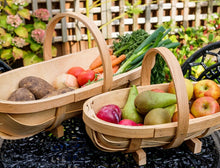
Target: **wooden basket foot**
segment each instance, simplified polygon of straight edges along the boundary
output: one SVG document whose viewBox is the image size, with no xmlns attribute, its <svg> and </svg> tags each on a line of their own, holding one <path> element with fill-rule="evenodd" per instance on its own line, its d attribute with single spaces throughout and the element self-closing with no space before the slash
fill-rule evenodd
<svg viewBox="0 0 220 168">
<path fill-rule="evenodd" d="M 185 141 L 185 143 L 188 147 L 194 154 L 199 153 L 201 152 L 202 146 L 202 142 L 197 138 L 192 138 L 192 139 Z"/>
<path fill-rule="evenodd" d="M 133 154 L 133 157 L 136 162 L 139 166 L 147 164 L 146 163 L 146 161 L 147 159 L 145 151 L 143 149 L 139 149 L 131 154 Z"/>
<path fill-rule="evenodd" d="M 58 138 L 62 137 L 63 135 L 64 137 L 64 127 L 61 125 L 57 127 L 52 130 L 51 131 L 52 134 Z"/>
</svg>

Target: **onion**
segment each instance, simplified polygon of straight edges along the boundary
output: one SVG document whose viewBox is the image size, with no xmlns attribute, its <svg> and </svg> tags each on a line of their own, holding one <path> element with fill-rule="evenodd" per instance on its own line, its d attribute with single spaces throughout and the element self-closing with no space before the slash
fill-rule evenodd
<svg viewBox="0 0 220 168">
<path fill-rule="evenodd" d="M 121 110 L 118 106 L 113 104 L 109 104 L 109 105 L 104 106 L 100 109 L 96 115 L 99 118 L 105 121 L 118 124 L 121 119 Z"/>
<path fill-rule="evenodd" d="M 58 76 L 56 78 L 53 82 L 53 87 L 57 89 L 61 89 L 67 87 L 75 89 L 79 88 L 78 81 L 77 83 L 77 78 L 75 76 L 68 74 L 65 73 L 61 74 Z"/>
</svg>

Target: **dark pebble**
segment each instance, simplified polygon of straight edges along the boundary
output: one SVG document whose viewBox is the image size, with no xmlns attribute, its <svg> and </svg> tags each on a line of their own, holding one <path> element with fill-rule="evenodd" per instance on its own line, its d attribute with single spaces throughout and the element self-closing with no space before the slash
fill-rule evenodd
<svg viewBox="0 0 220 168">
<path fill-rule="evenodd" d="M 80 117 L 77 117 L 63 122 L 65 128 L 64 137 L 58 138 L 54 137 L 50 132 L 42 132 L 31 137 L 18 140 L 5 140 L 0 150 L 1 154 L 0 161 L 0 168 L 192 168 L 190 167 L 199 168 L 217 168 L 219 157 L 219 152 L 211 135 L 200 140 L 203 141 L 202 152 L 198 154 L 194 154 L 188 150 L 187 146 L 183 144 L 177 148 L 164 150 L 162 147 L 152 148 L 148 148 L 144 149 L 147 155 L 147 164 L 143 166 L 138 166 L 134 160 L 131 154 L 124 154 L 120 152 L 109 153 L 98 150 L 93 144 L 86 133 L 83 121 Z"/>
</svg>

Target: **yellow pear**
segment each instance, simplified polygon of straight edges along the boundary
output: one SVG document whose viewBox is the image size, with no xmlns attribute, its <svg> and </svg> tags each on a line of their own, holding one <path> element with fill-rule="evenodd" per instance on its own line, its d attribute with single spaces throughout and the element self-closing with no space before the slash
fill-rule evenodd
<svg viewBox="0 0 220 168">
<path fill-rule="evenodd" d="M 188 100 L 192 100 L 191 99 L 193 95 L 193 92 L 194 88 L 193 83 L 188 79 L 184 78 L 186 86 L 188 98 Z M 168 87 L 168 92 L 171 93 L 175 94 L 175 89 L 173 81 L 171 81 Z"/>
</svg>

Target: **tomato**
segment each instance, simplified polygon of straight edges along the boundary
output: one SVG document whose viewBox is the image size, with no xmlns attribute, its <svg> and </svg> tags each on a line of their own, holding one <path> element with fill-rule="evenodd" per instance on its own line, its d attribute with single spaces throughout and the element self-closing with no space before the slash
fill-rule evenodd
<svg viewBox="0 0 220 168">
<path fill-rule="evenodd" d="M 70 74 L 76 77 L 77 78 L 80 73 L 84 71 L 86 71 L 81 67 L 74 67 L 70 68 L 67 72 L 67 74 Z"/>
<path fill-rule="evenodd" d="M 80 73 L 77 78 L 79 85 L 82 86 L 88 82 L 89 81 L 93 81 L 95 78 L 95 72 L 94 71 L 89 69 L 90 70 L 86 70 Z"/>
</svg>

